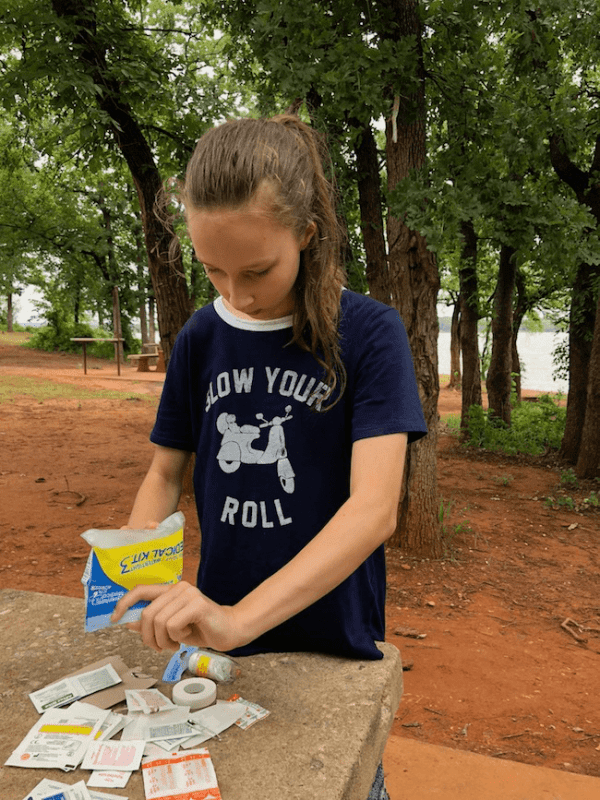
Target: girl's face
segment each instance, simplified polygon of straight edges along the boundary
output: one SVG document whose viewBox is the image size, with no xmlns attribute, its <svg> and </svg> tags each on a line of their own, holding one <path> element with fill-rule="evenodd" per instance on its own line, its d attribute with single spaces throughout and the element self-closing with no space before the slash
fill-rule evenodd
<svg viewBox="0 0 600 800">
<path fill-rule="evenodd" d="M 262 209 L 249 205 L 239 210 L 190 210 L 187 217 L 188 230 L 198 259 L 203 265 L 207 275 L 214 287 L 221 295 L 228 310 L 241 318 L 263 320 L 277 319 L 292 313 L 294 309 L 294 287 L 298 274 L 301 250 L 307 245 L 315 229 L 314 223 L 308 227 L 301 242 L 290 228 L 284 226 Z"/>
</svg>

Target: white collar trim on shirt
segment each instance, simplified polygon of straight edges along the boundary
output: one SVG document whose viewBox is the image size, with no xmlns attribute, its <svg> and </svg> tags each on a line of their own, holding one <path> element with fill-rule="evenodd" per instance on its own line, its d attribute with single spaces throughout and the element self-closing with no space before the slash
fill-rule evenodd
<svg viewBox="0 0 600 800">
<path fill-rule="evenodd" d="M 224 305 L 223 298 L 220 296 L 214 300 L 213 305 L 216 312 L 222 320 L 231 326 L 242 330 L 259 332 L 272 331 L 292 327 L 293 323 L 293 317 L 292 315 L 270 320 L 251 320 L 238 317 L 229 311 Z"/>
</svg>

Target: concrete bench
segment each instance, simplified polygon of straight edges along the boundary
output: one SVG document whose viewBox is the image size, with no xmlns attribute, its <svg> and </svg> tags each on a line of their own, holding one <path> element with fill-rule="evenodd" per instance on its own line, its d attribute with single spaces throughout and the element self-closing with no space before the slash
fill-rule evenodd
<svg viewBox="0 0 600 800">
<path fill-rule="evenodd" d="M 158 358 L 158 354 L 154 353 L 144 353 L 140 354 L 132 354 L 127 356 L 128 360 L 134 363 L 137 363 L 137 372 L 149 372 L 150 370 L 151 360 L 152 362 L 152 366 L 156 365 Z"/>
<path fill-rule="evenodd" d="M 402 693 L 402 669 L 399 651 L 389 643 L 379 644 L 385 658 L 379 661 L 358 661 L 303 653 L 267 654 L 237 659 L 243 674 L 230 685 L 218 685 L 218 698 L 227 699 L 234 693 L 269 710 L 271 715 L 244 731 L 235 726 L 207 744 L 224 800 L 307 800 L 365 800 L 385 747 L 386 740 Z M 107 656 L 118 655 L 131 667 L 160 679 L 171 653 L 156 653 L 142 645 L 139 636 L 120 626 L 88 634 L 84 633 L 84 602 L 79 599 L 6 589 L 0 591 L 0 634 L 3 644 L 0 654 L 0 673 L 3 677 L 0 766 L 4 763 L 39 717 L 27 694 Z M 4 798 L 24 798 L 43 777 L 71 784 L 89 778 L 90 773 L 80 769 L 66 774 L 58 770 L 0 767 L 0 795 Z M 125 790 L 109 790 L 136 800 L 144 800 L 143 780 L 139 769 L 130 779 Z M 170 685 L 159 682 L 157 687 L 170 697 Z"/>
<path fill-rule="evenodd" d="M 150 366 L 156 366 L 156 372 L 166 372 L 163 351 L 159 348 L 157 346 L 155 352 L 149 352 L 145 353 L 128 355 L 127 359 L 137 364 L 137 372 L 150 372 Z"/>
</svg>

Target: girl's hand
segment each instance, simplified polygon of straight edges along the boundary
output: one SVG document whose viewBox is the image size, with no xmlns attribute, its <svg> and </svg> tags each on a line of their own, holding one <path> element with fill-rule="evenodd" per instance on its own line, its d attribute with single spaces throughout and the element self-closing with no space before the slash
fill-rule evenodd
<svg viewBox="0 0 600 800">
<path fill-rule="evenodd" d="M 196 587 L 184 581 L 174 584 L 140 585 L 127 593 L 117 604 L 111 618 L 111 622 L 117 622 L 131 606 L 142 600 L 152 601 L 142 612 L 140 621 L 126 624 L 129 629 L 141 633 L 143 643 L 157 651 L 178 649 L 181 643 L 199 647 L 207 647 L 219 651 L 226 651 L 250 642 L 239 628 L 233 607 L 218 605 L 205 596 Z"/>
</svg>

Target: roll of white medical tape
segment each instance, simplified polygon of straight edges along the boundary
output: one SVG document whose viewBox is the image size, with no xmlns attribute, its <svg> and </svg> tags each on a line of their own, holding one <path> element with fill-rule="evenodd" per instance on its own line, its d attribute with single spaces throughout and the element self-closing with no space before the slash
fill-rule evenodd
<svg viewBox="0 0 600 800">
<path fill-rule="evenodd" d="M 189 706 L 192 711 L 200 710 L 210 705 L 215 702 L 217 689 L 216 683 L 211 680 L 204 678 L 192 678 L 190 679 L 182 680 L 173 687 L 172 699 L 175 704 L 181 706 Z"/>
</svg>

